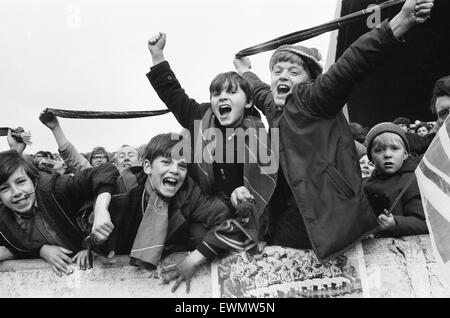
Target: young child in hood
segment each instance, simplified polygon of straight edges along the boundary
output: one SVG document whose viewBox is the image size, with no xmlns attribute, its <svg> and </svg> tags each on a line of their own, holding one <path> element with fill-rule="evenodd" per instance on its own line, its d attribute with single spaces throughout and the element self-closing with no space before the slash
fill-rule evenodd
<svg viewBox="0 0 450 318">
<path fill-rule="evenodd" d="M 421 158 L 409 156 L 409 145 L 404 130 L 397 125 L 386 121 L 375 126 L 367 134 L 367 156 L 375 165 L 375 169 L 364 185 L 364 190 L 370 202 L 374 212 L 378 214 L 377 220 L 381 236 L 395 237 L 428 233 L 420 192 L 414 172 Z M 405 187 L 406 189 L 393 209 L 389 212 L 394 202 Z"/>
</svg>

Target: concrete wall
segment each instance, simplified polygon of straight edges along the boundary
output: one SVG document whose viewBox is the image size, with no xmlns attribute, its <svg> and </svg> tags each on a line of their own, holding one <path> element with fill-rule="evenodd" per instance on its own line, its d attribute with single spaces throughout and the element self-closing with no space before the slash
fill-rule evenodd
<svg viewBox="0 0 450 318">
<path fill-rule="evenodd" d="M 450 297 L 450 290 L 445 288 L 438 276 L 438 269 L 431 246 L 431 242 L 428 235 L 422 235 L 420 236 L 411 236 L 397 239 L 387 238 L 363 241 L 363 249 L 370 293 L 370 297 L 434 297 Z"/>
<path fill-rule="evenodd" d="M 11 260 L 0 263 L 0 297 L 71 297 L 98 298 L 119 297 L 123 298 L 144 297 L 152 297 L 174 298 L 193 297 L 208 298 L 211 294 L 210 266 L 203 266 L 195 275 L 191 283 L 191 292 L 186 295 L 184 282 L 175 293 L 171 292 L 172 283 L 168 285 L 161 284 L 159 270 L 149 271 L 128 265 L 128 256 L 118 256 L 111 259 L 100 257 L 94 257 L 94 268 L 83 271 L 79 269 L 74 265 L 72 274 L 58 277 L 44 260 L 37 259 L 33 260 Z M 165 258 L 164 263 L 178 262 L 187 254 L 178 253 Z"/>
<path fill-rule="evenodd" d="M 186 295 L 184 282 L 174 294 L 170 291 L 172 284 L 166 285 L 161 284 L 159 269 L 154 271 L 148 271 L 128 265 L 128 257 L 122 256 L 111 259 L 99 257 L 94 258 L 94 268 L 84 271 L 78 269 L 74 266 L 74 273 L 68 276 L 58 277 L 51 270 L 46 262 L 42 260 L 31 260 L 7 261 L 0 263 L 0 297 L 99 297 L 103 298 L 112 297 L 147 297 L 180 298 L 194 297 L 205 298 L 211 297 L 212 293 L 210 265 L 201 267 L 192 280 L 190 293 Z M 450 290 L 445 289 L 437 274 L 437 269 L 430 243 L 430 238 L 426 235 L 396 239 L 388 238 L 363 241 L 363 248 L 369 287 L 371 297 L 450 297 Z M 163 261 L 164 265 L 180 261 L 186 254 L 181 252 L 168 257 Z"/>
</svg>

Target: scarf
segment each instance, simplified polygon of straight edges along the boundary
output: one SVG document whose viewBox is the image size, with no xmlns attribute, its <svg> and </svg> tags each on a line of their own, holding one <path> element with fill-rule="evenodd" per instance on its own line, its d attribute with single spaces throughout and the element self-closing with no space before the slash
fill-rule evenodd
<svg viewBox="0 0 450 318">
<path fill-rule="evenodd" d="M 149 182 L 146 182 L 142 197 L 142 210 L 144 213 L 134 241 L 130 255 L 130 263 L 131 265 L 143 267 L 147 269 L 155 269 L 160 261 L 164 249 L 168 226 L 168 201 L 162 198 L 154 191 Z M 148 195 L 148 203 L 144 211 L 145 196 Z"/>
<path fill-rule="evenodd" d="M 31 139 L 31 135 L 29 131 L 24 131 L 23 127 L 18 127 L 14 129 L 6 127 L 0 127 L 0 136 L 7 136 L 8 134 L 8 130 L 11 130 L 11 135 L 17 142 L 21 143 L 25 143 L 26 145 L 30 145 L 32 144 Z"/>
<path fill-rule="evenodd" d="M 259 240 L 259 236 L 261 232 L 260 226 L 262 219 L 264 210 L 268 203 L 275 189 L 278 169 L 278 151 L 272 151 L 271 147 L 270 138 L 261 119 L 254 116 L 245 116 L 239 128 L 246 134 L 243 152 L 244 158 L 244 185 L 254 197 L 254 208 L 251 214 L 251 221 L 244 225 L 236 220 L 223 221 L 225 222 L 215 230 L 215 235 L 223 242 L 234 249 L 241 250 L 247 250 L 255 246 Z M 210 107 L 205 113 L 198 128 L 200 130 L 195 132 L 194 155 L 194 161 L 200 185 L 203 191 L 206 189 L 214 189 L 214 174 L 213 169 L 214 155 L 217 149 L 217 139 L 212 137 L 216 130 L 209 128 L 214 128 L 215 117 Z M 276 162 L 262 160 L 261 154 L 265 154 Z M 222 151 L 234 151 L 234 147 L 230 147 L 226 146 Z M 236 129 L 232 136 L 240 134 Z"/>
</svg>

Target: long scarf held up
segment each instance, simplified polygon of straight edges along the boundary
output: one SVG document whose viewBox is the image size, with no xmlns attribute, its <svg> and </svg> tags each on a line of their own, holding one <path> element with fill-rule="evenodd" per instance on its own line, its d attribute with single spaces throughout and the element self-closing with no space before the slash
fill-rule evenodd
<svg viewBox="0 0 450 318">
<path fill-rule="evenodd" d="M 31 135 L 29 131 L 25 131 L 22 127 L 18 127 L 14 129 L 7 127 L 0 127 L 0 136 L 7 136 L 8 134 L 8 130 L 11 130 L 11 135 L 16 141 L 20 143 L 24 143 L 28 145 L 32 145 L 31 139 Z"/>
<path fill-rule="evenodd" d="M 52 112 L 55 116 L 64 118 L 87 119 L 124 119 L 145 117 L 156 116 L 168 113 L 170 111 L 166 109 L 150 111 L 91 111 L 71 110 L 67 110 L 51 108 L 47 108 L 42 112 L 45 113 Z"/>
<path fill-rule="evenodd" d="M 275 49 L 283 45 L 289 45 L 301 42 L 312 38 L 327 32 L 335 30 L 354 23 L 360 21 L 374 12 L 374 8 L 370 8 L 352 13 L 326 23 L 310 28 L 291 33 L 242 50 L 235 55 L 239 58 L 264 52 Z M 406 1 L 404 0 L 390 0 L 377 5 L 380 11 L 403 3 Z"/>
<path fill-rule="evenodd" d="M 143 216 L 134 241 L 130 255 L 130 264 L 150 269 L 155 269 L 158 265 L 163 253 L 167 234 L 168 224 L 168 204 L 167 200 L 161 198 L 151 187 L 147 182 L 146 184 L 142 199 L 142 210 L 145 211 Z M 144 210 L 144 201 L 145 194 L 149 195 L 147 206 Z"/>
<path fill-rule="evenodd" d="M 215 234 L 220 240 L 235 249 L 240 250 L 247 250 L 253 247 L 259 241 L 260 225 L 260 220 L 265 208 L 275 189 L 278 166 L 278 155 L 277 151 L 272 151 L 270 139 L 260 118 L 252 116 L 246 116 L 243 120 L 241 127 L 247 134 L 244 145 L 243 153 L 245 158 L 243 176 L 244 174 L 244 185 L 254 197 L 253 208 L 249 213 L 250 219 L 248 223 L 243 224 L 237 220 L 241 219 L 238 215 L 236 219 L 226 221 L 216 229 Z M 202 119 L 200 126 L 201 131 L 196 132 L 194 150 L 194 161 L 198 170 L 199 181 L 202 189 L 214 189 L 214 176 L 213 165 L 214 157 L 217 151 L 216 146 L 216 139 L 211 136 L 214 130 L 210 129 L 215 127 L 215 117 L 211 109 L 207 110 Z M 265 164 L 261 157 L 262 153 L 269 154 L 273 160 Z M 234 147 L 226 147 L 222 150 L 229 152 L 234 151 Z M 266 133 L 266 137 L 261 135 Z"/>
</svg>

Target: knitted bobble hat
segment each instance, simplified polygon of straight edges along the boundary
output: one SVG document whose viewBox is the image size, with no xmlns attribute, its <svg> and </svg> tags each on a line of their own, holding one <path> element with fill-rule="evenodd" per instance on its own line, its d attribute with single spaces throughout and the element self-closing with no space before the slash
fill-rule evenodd
<svg viewBox="0 0 450 318">
<path fill-rule="evenodd" d="M 384 122 L 379 124 L 378 124 L 371 129 L 368 133 L 366 137 L 367 157 L 368 155 L 369 160 L 372 161 L 371 153 L 372 143 L 373 145 L 373 140 L 379 135 L 386 132 L 390 132 L 396 134 L 400 136 L 404 144 L 405 144 L 406 150 L 408 153 L 410 152 L 409 143 L 407 139 L 406 138 L 405 132 L 397 125 L 390 122 Z"/>
<path fill-rule="evenodd" d="M 322 73 L 323 69 L 322 65 L 318 62 L 322 59 L 320 52 L 315 48 L 310 48 L 302 46 L 296 45 L 284 45 L 276 49 L 273 54 L 270 60 L 269 66 L 271 71 L 276 61 L 276 56 L 280 53 L 285 52 L 289 52 L 298 55 L 306 63 L 309 70 L 312 78 L 315 78 Z"/>
</svg>

